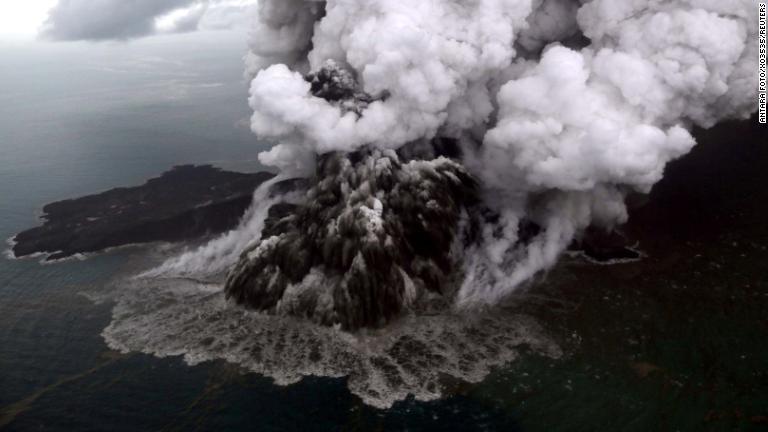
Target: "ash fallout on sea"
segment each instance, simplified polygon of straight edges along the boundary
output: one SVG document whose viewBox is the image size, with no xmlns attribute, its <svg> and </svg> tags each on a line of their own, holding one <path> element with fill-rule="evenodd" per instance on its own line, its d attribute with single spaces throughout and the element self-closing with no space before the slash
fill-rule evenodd
<svg viewBox="0 0 768 432">
<path fill-rule="evenodd" d="M 285 198 L 265 200 L 273 208 L 249 212 L 250 218 L 266 218 L 265 222 L 245 220 L 240 236 L 229 236 L 172 263 L 180 269 L 211 248 L 226 252 L 225 263 L 234 264 L 224 285 L 228 298 L 257 310 L 303 317 L 319 323 L 350 329 L 381 326 L 406 311 L 443 307 L 462 308 L 494 304 L 541 271 L 553 266 L 563 251 L 587 229 L 610 230 L 628 220 L 625 198 L 631 193 L 646 193 L 661 179 L 667 163 L 688 153 L 696 143 L 688 130 L 694 126 L 708 128 L 725 119 L 746 118 L 753 112 L 757 69 L 757 6 L 752 0 L 428 0 L 413 2 L 386 0 L 261 0 L 252 26 L 246 65 L 250 83 L 251 128 L 255 134 L 276 144 L 259 159 L 281 171 L 281 178 L 309 178 Z"/>
</svg>

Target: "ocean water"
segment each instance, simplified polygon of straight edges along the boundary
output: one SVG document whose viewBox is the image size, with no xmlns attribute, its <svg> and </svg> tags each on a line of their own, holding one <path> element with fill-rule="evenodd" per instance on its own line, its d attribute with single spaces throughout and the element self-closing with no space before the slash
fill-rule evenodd
<svg viewBox="0 0 768 432">
<path fill-rule="evenodd" d="M 645 205 L 636 209 L 625 231 L 648 257 L 638 262 L 601 267 L 571 256 L 483 318 L 457 316 L 408 321 L 384 337 L 413 336 L 420 325 L 426 328 L 400 355 L 373 345 L 386 343 L 372 334 L 370 350 L 409 374 L 394 374 L 433 385 L 423 389 L 380 377 L 355 375 L 359 343 L 321 353 L 323 364 L 303 350 L 313 344 L 339 344 L 338 335 L 321 334 L 312 340 L 292 325 L 239 314 L 205 286 L 125 283 L 126 277 L 153 265 L 175 250 L 153 246 L 121 249 L 84 259 L 44 265 L 33 259 L 0 261 L 0 430 L 240 430 L 639 431 L 764 430 L 768 425 L 768 238 L 764 216 L 768 210 L 766 130 L 742 121 L 697 134 L 701 143 L 691 156 L 675 163 Z M 265 147 L 243 125 L 249 114 L 241 72 L 242 35 L 225 34 L 214 37 L 176 36 L 129 44 L 0 45 L 0 237 L 5 238 L 36 224 L 41 206 L 52 201 L 139 183 L 179 163 L 208 163 L 239 170 L 260 170 L 256 154 Z M 429 351 L 439 345 L 445 357 L 471 353 L 464 376 L 434 357 L 422 362 L 418 352 Z M 376 408 L 381 395 L 369 393 L 376 387 L 402 390 L 387 408 Z M 445 337 L 477 342 L 461 354 Z M 234 334 L 249 339 L 248 351 L 231 349 Z M 297 335 L 276 342 L 275 335 Z"/>
</svg>

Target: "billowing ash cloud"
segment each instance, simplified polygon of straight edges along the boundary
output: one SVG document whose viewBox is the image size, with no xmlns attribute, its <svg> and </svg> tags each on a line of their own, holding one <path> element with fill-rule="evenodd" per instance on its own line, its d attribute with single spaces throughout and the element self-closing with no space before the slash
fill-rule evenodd
<svg viewBox="0 0 768 432">
<path fill-rule="evenodd" d="M 467 237 L 461 265 L 457 265 L 462 283 L 453 298 L 458 306 L 493 303 L 542 270 L 554 264 L 562 251 L 588 226 L 610 228 L 627 220 L 624 198 L 630 192 L 647 192 L 662 176 L 666 163 L 687 153 L 696 144 L 687 129 L 694 125 L 709 127 L 724 119 L 748 117 L 752 109 L 757 67 L 756 26 L 756 6 L 752 0 L 428 0 L 413 3 L 387 0 L 260 0 L 251 38 L 246 73 L 252 78 L 249 103 L 254 111 L 250 127 L 259 137 L 275 141 L 275 147 L 259 156 L 262 162 L 288 173 L 310 175 L 329 153 L 346 155 L 353 171 L 371 162 L 354 154 L 407 149 L 415 143 L 447 139 L 457 141 L 460 152 L 453 159 L 479 183 L 481 203 L 469 217 L 481 226 Z M 346 222 L 339 222 L 338 209 L 355 209 L 358 201 L 339 195 L 314 213 L 317 226 L 366 224 L 372 213 L 395 219 L 402 217 L 371 189 L 366 200 L 379 199 Z M 262 270 L 279 262 L 277 257 L 263 259 L 273 245 L 292 235 L 287 251 L 316 238 L 302 224 L 263 240 L 240 258 L 239 270 L 253 264 Z M 271 307 L 245 299 L 249 294 L 262 298 L 266 284 L 230 295 L 264 309 L 284 307 L 282 293 L 305 290 L 306 276 L 283 283 Z M 321 259 L 310 266 L 328 283 L 328 276 L 345 278 Z M 301 206 L 312 208 L 325 205 L 309 195 Z M 332 181 L 328 175 L 313 175 L 317 185 Z M 445 224 L 446 232 L 460 229 L 456 224 Z M 420 205 L 429 206 L 430 196 L 426 195 Z"/>
<path fill-rule="evenodd" d="M 262 242 L 249 247 L 227 280 L 227 294 L 238 301 L 260 309 L 307 317 L 326 325 L 339 324 L 345 328 L 382 325 L 412 304 L 445 293 L 447 281 L 461 256 L 452 250 L 459 224 L 467 209 L 475 203 L 475 181 L 461 165 L 444 157 L 401 161 L 405 158 L 391 150 L 363 149 L 348 155 L 330 152 L 319 159 L 315 182 L 308 192 L 305 201 L 265 229 Z"/>
<path fill-rule="evenodd" d="M 51 10 L 41 32 L 42 36 L 56 40 L 124 40 L 159 33 L 195 31 L 200 28 L 216 29 L 233 27 L 247 20 L 248 12 L 253 6 L 254 0 L 135 0 L 131 1 L 119 0 L 60 0 Z"/>
</svg>

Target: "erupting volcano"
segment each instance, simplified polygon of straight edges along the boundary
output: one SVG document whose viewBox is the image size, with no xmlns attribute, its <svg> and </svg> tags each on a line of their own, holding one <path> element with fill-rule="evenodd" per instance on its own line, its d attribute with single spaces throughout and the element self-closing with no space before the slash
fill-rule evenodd
<svg viewBox="0 0 768 432">
<path fill-rule="evenodd" d="M 687 129 L 751 115 L 757 55 L 756 46 L 747 42 L 756 34 L 755 5 L 749 1 L 712 2 L 705 0 L 647 1 L 591 0 L 429 0 L 415 5 L 384 0 L 352 1 L 261 0 L 246 60 L 250 85 L 251 127 L 256 135 L 277 144 L 259 160 L 281 170 L 281 178 L 308 178 L 307 188 L 257 203 L 243 229 L 164 266 L 165 270 L 187 266 L 190 258 L 225 250 L 223 263 L 233 266 L 225 285 L 228 297 L 245 306 L 272 313 L 294 315 L 347 329 L 381 326 L 404 312 L 435 306 L 460 307 L 496 303 L 539 272 L 552 266 L 563 251 L 586 231 L 609 231 L 628 220 L 624 200 L 630 193 L 646 193 L 661 179 L 667 163 L 687 153 L 696 143 Z"/>
</svg>

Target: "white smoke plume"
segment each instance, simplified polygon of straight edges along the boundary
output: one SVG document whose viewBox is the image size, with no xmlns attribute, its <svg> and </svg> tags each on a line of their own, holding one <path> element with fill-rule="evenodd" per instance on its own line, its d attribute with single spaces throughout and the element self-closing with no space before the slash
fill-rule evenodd
<svg viewBox="0 0 768 432">
<path fill-rule="evenodd" d="M 457 307 L 495 303 L 541 271 L 551 267 L 574 239 L 589 226 L 609 229 L 628 220 L 624 199 L 629 192 L 647 193 L 662 177 L 667 163 L 688 153 L 696 143 L 688 131 L 693 126 L 709 127 L 725 119 L 748 117 L 752 113 L 757 70 L 757 6 L 750 0 L 429 0 L 414 3 L 391 0 L 260 0 L 252 29 L 245 71 L 250 80 L 251 128 L 256 135 L 277 144 L 259 157 L 264 164 L 280 168 L 285 175 L 309 175 L 322 154 L 401 150 L 407 145 L 443 137 L 460 144 L 462 165 L 480 182 L 480 199 L 497 217 L 486 221 L 463 257 L 463 281 L 453 295 Z M 242 229 L 167 265 L 164 269 L 222 268 L 259 237 L 267 205 Z M 322 97 L 315 87 L 317 74 L 323 72 L 346 97 Z M 371 191 L 371 202 L 377 202 L 383 192 Z M 248 290 L 252 280 L 246 276 L 243 289 Z M 286 281 L 288 292 L 297 288 Z"/>
<path fill-rule="evenodd" d="M 629 191 L 647 192 L 659 181 L 668 162 L 687 153 L 696 144 L 687 129 L 694 125 L 709 127 L 722 120 L 750 116 L 757 72 L 756 5 L 752 0 L 426 0 L 414 3 L 390 0 L 348 1 L 261 0 L 252 35 L 247 72 L 252 78 L 249 103 L 254 111 L 251 124 L 253 132 L 278 144 L 260 157 L 263 162 L 291 172 L 305 170 L 316 155 L 332 151 L 352 151 L 367 146 L 393 150 L 415 140 L 440 136 L 460 139 L 464 147 L 463 163 L 482 181 L 485 203 L 502 215 L 497 225 L 484 230 L 484 241 L 468 259 L 465 281 L 458 295 L 458 304 L 493 303 L 538 272 L 552 265 L 579 232 L 591 225 L 609 228 L 628 219 L 623 200 Z M 303 74 L 319 69 L 330 60 L 352 71 L 367 95 L 386 95 L 353 112 L 312 94 Z M 543 230 L 531 241 L 521 246 L 517 230 L 524 219 L 534 220 Z"/>
<path fill-rule="evenodd" d="M 307 375 L 348 377 L 349 388 L 366 403 L 384 408 L 412 393 L 419 401 L 441 397 L 446 376 L 477 383 L 493 368 L 515 360 L 522 346 L 554 359 L 563 352 L 533 320 L 503 310 L 453 311 L 496 302 L 553 264 L 583 230 L 593 227 L 611 228 L 628 220 L 624 199 L 630 192 L 649 192 L 670 161 L 687 153 L 696 144 L 687 129 L 751 115 L 757 72 L 756 10 L 753 0 L 337 0 L 260 0 L 246 61 L 251 84 L 252 129 L 259 137 L 273 140 L 277 146 L 259 156 L 263 163 L 280 168 L 285 176 L 315 176 L 287 203 L 272 207 L 271 181 L 256 191 L 253 207 L 235 230 L 144 275 L 117 287 L 112 323 L 102 333 L 111 349 L 183 356 L 190 364 L 220 358 L 288 385 Z M 224 289 L 219 285 L 221 273 L 231 268 Z M 456 275 L 445 269 L 458 263 Z M 429 313 L 400 314 L 405 309 Z M 258 310 L 247 310 L 226 298 Z"/>
</svg>

